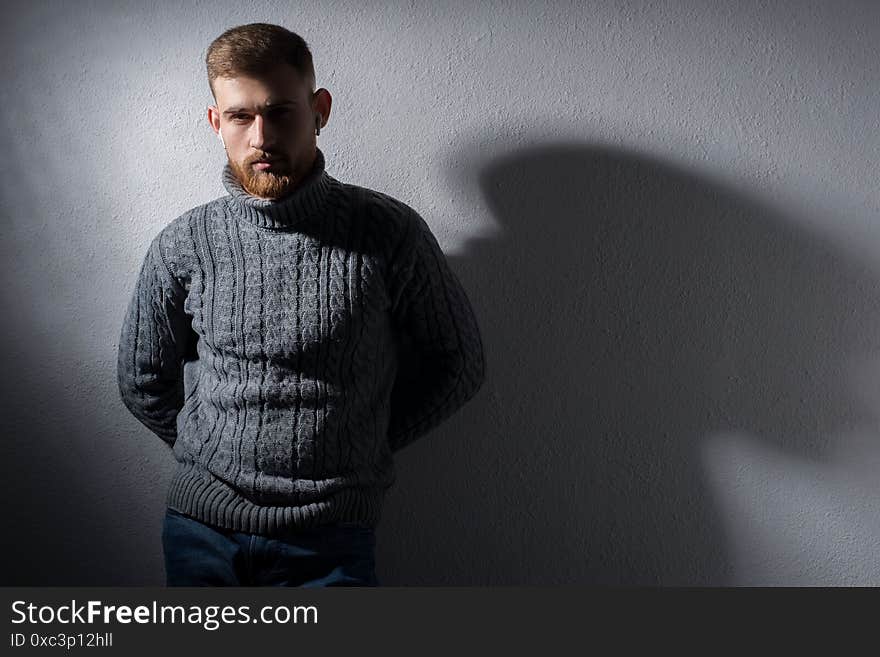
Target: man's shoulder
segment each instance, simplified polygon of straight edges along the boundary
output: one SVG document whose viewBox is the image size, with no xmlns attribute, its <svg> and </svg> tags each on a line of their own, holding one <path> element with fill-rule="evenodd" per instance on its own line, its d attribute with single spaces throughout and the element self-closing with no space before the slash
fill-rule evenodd
<svg viewBox="0 0 880 657">
<path fill-rule="evenodd" d="M 349 183 L 343 183 L 349 193 L 357 200 L 357 206 L 360 210 L 360 216 L 371 225 L 372 229 L 390 233 L 387 237 L 392 242 L 396 242 L 404 236 L 412 225 L 420 219 L 416 210 L 409 204 L 387 193 L 374 189 Z"/>
<path fill-rule="evenodd" d="M 189 209 L 175 217 L 159 230 L 154 239 L 160 254 L 171 272 L 179 277 L 196 262 L 196 244 L 200 230 L 204 229 L 205 225 L 219 214 L 225 212 L 226 202 L 226 197 L 219 197 Z"/>
<path fill-rule="evenodd" d="M 191 208 L 180 214 L 170 221 L 161 229 L 160 234 L 164 234 L 173 235 L 182 231 L 190 231 L 210 220 L 218 214 L 223 214 L 226 210 L 227 196 L 221 196 L 207 202 Z"/>
<path fill-rule="evenodd" d="M 156 235 L 156 239 L 160 241 L 163 246 L 172 247 L 175 243 L 190 240 L 194 234 L 219 215 L 225 214 L 227 197 L 222 196 L 189 209 L 174 218 L 164 225 Z"/>
<path fill-rule="evenodd" d="M 404 215 L 414 212 L 413 208 L 405 202 L 384 192 L 371 188 L 351 183 L 340 183 L 346 194 L 361 208 L 371 214 L 378 215 L 384 214 L 395 215 Z"/>
</svg>

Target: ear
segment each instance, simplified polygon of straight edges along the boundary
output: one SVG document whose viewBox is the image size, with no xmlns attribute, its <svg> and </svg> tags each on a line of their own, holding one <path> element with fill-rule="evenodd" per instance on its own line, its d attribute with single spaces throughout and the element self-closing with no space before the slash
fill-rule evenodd
<svg viewBox="0 0 880 657">
<path fill-rule="evenodd" d="M 314 113 L 320 114 L 323 120 L 323 125 L 326 125 L 329 119 L 332 103 L 332 98 L 328 90 L 321 88 L 314 92 L 313 99 L 313 105 Z"/>
<path fill-rule="evenodd" d="M 210 124 L 215 133 L 219 134 L 220 126 L 220 113 L 219 108 L 215 105 L 211 105 L 207 107 L 207 117 Z"/>
</svg>

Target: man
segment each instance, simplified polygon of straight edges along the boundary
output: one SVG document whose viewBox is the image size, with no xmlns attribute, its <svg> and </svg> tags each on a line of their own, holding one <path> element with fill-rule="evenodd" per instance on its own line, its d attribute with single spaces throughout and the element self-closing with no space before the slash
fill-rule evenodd
<svg viewBox="0 0 880 657">
<path fill-rule="evenodd" d="M 316 90 L 312 56 L 302 38 L 282 27 L 258 23 L 231 28 L 211 43 L 205 60 L 215 105 L 208 108 L 208 118 L 228 153 L 221 180 L 229 194 L 186 212 L 160 231 L 149 246 L 125 317 L 119 346 L 118 379 L 122 401 L 138 420 L 170 445 L 178 465 L 168 493 L 163 539 L 168 585 L 377 585 L 373 549 L 385 491 L 395 482 L 393 454 L 448 418 L 477 392 L 485 378 L 482 341 L 471 306 L 426 222 L 411 207 L 380 192 L 341 182 L 328 175 L 316 138 L 329 119 L 332 99 L 327 89 Z"/>
</svg>

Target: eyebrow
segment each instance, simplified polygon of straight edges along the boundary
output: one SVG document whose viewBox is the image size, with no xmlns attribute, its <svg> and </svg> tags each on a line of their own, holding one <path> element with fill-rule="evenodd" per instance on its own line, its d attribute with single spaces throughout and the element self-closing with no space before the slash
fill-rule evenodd
<svg viewBox="0 0 880 657">
<path fill-rule="evenodd" d="M 292 100 L 287 100 L 286 99 L 273 102 L 267 102 L 265 106 L 268 110 L 276 107 L 288 105 L 294 105 L 297 103 Z M 250 108 L 240 107 L 236 107 L 230 108 L 221 113 L 226 116 L 242 112 L 249 112 Z"/>
</svg>

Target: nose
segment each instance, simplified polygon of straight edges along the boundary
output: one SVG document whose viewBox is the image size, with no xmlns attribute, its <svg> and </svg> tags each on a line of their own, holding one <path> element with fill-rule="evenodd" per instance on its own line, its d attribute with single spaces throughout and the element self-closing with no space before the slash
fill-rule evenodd
<svg viewBox="0 0 880 657">
<path fill-rule="evenodd" d="M 252 149 L 264 150 L 264 146 L 267 140 L 267 128 L 265 120 L 261 115 L 257 114 L 249 129 L 249 144 Z"/>
</svg>

